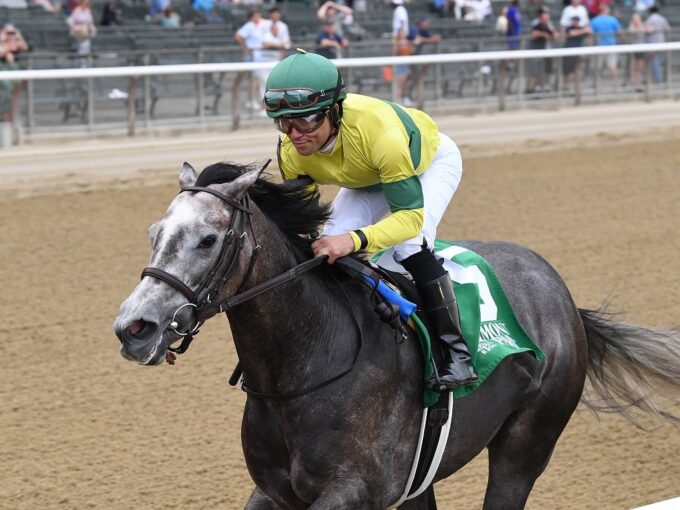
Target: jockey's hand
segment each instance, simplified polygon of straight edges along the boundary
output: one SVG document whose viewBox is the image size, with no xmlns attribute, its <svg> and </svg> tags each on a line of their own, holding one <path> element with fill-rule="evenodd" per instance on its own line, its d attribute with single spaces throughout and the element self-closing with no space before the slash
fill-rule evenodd
<svg viewBox="0 0 680 510">
<path fill-rule="evenodd" d="M 351 254 L 355 250 L 354 241 L 348 232 L 340 235 L 332 236 L 323 236 L 312 243 L 311 247 L 314 254 L 317 257 L 325 254 L 328 255 L 328 263 L 333 264 L 337 258 Z"/>
</svg>

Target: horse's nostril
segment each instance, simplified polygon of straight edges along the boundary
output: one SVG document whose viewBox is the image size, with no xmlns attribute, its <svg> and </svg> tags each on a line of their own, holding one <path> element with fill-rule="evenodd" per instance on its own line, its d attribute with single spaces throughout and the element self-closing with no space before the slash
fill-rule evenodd
<svg viewBox="0 0 680 510">
<path fill-rule="evenodd" d="M 145 324 L 145 321 L 141 320 L 137 320 L 139 321 L 134 322 L 128 329 L 130 333 L 134 336 L 137 336 L 138 334 L 143 328 Z"/>
<path fill-rule="evenodd" d="M 131 324 L 125 329 L 124 333 L 124 337 L 128 340 L 141 340 L 146 339 L 152 336 L 155 332 L 157 328 L 155 323 L 150 322 L 140 319 Z"/>
</svg>

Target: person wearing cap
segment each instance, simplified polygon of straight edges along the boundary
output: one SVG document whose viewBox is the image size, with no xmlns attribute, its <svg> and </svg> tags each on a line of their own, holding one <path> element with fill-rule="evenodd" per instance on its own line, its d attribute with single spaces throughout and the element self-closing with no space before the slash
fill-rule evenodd
<svg viewBox="0 0 680 510">
<path fill-rule="evenodd" d="M 367 96 L 347 93 L 341 73 L 333 62 L 320 55 L 298 51 L 274 66 L 267 80 L 264 103 L 267 114 L 281 133 L 277 150 L 280 171 L 284 180 L 306 179 L 315 187 L 319 184 L 334 184 L 341 188 L 333 203 L 333 212 L 324 229 L 323 234 L 310 245 L 314 256 L 327 255 L 330 264 L 340 257 L 362 250 L 372 252 L 394 246 L 394 257 L 412 276 L 422 299 L 424 309 L 444 348 L 445 355 L 439 371 L 439 380 L 431 380 L 428 385 L 436 389 L 453 388 L 477 381 L 466 344 L 456 325 L 457 309 L 449 275 L 432 252 L 437 227 L 459 183 L 462 173 L 461 156 L 456 144 L 438 129 L 433 119 L 424 112 Z"/>
</svg>

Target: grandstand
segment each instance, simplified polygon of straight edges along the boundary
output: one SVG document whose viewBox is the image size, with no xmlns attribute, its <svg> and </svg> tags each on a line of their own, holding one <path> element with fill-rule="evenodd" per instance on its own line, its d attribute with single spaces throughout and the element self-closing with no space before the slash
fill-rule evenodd
<svg viewBox="0 0 680 510">
<path fill-rule="evenodd" d="M 233 74 L 210 75 L 155 77 L 136 82 L 138 90 L 131 90 L 132 79 L 126 78 L 46 81 L 31 83 L 22 100 L 23 131 L 32 134 L 57 130 L 94 131 L 124 126 L 130 121 L 125 95 L 136 92 L 135 110 L 145 127 L 167 123 L 180 123 L 198 119 L 203 123 L 223 123 L 238 114 L 231 102 Z M 188 1 L 172 5 L 182 18 L 182 28 L 168 29 L 147 20 L 147 3 L 139 0 L 120 0 L 116 3 L 121 25 L 99 27 L 86 65 L 91 67 L 222 62 L 239 62 L 242 54 L 232 35 L 245 22 L 247 10 L 253 6 L 220 4 L 216 11 L 222 23 L 206 24 L 192 9 Z M 503 91 L 510 98 L 509 107 L 525 107 L 540 103 L 544 105 L 562 94 L 545 94 L 529 104 L 522 96 L 523 70 L 517 64 L 508 67 L 506 76 L 500 81 L 499 66 L 475 62 L 463 64 L 420 68 L 421 79 L 412 91 L 420 106 L 436 103 L 439 108 L 471 109 L 496 106 L 498 92 Z M 64 15 L 46 12 L 41 8 L 27 5 L 25 0 L 0 0 L 0 22 L 11 21 L 21 29 L 32 48 L 31 52 L 22 56 L 21 66 L 28 69 L 59 69 L 83 66 L 83 58 L 74 54 Z M 430 15 L 432 32 L 442 34 L 442 43 L 428 50 L 437 53 L 457 53 L 502 50 L 507 48 L 505 38 L 495 31 L 495 19 L 478 22 L 458 20 L 450 12 L 441 17 L 431 15 L 428 0 L 414 0 L 408 7 L 412 24 L 423 15 Z M 351 43 L 344 57 L 388 56 L 392 54 L 391 31 L 391 10 L 380 1 L 368 0 L 365 11 L 356 12 L 355 20 L 358 26 L 345 32 Z M 313 48 L 318 29 L 314 6 L 306 2 L 288 0 L 277 4 L 283 12 L 283 20 L 289 25 L 294 47 Z M 349 69 L 346 76 L 352 91 L 391 98 L 392 84 L 384 79 L 382 68 Z M 594 63 L 587 61 L 583 78 L 586 102 L 593 88 L 592 101 L 640 99 L 635 94 L 607 93 L 606 78 L 593 71 Z M 670 40 L 680 40 L 680 0 L 664 0 L 663 13 L 674 29 Z M 633 9 L 622 1 L 615 5 L 614 11 L 625 27 Z M 666 60 L 669 76 L 680 76 L 680 58 Z M 524 9 L 524 33 L 526 38 L 535 6 Z M 99 21 L 104 0 L 95 0 L 92 7 L 95 23 Z M 255 112 L 246 112 L 243 121 L 257 122 L 261 117 Z M 551 4 L 554 22 L 561 11 L 561 2 Z M 673 89 L 659 92 L 665 97 L 677 97 Z M 505 2 L 494 2 L 494 12 L 498 13 Z M 260 6 L 265 11 L 269 4 Z"/>
</svg>

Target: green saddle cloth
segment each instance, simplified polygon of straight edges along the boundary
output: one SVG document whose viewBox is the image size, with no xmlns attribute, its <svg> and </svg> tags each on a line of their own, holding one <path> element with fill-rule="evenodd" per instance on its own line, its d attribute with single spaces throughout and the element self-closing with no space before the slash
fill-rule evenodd
<svg viewBox="0 0 680 510">
<path fill-rule="evenodd" d="M 476 390 L 494 370 L 506 356 L 528 352 L 538 359 L 543 359 L 544 355 L 520 325 L 507 297 L 491 267 L 485 259 L 473 251 L 438 239 L 435 243 L 435 252 L 438 258 L 444 258 L 444 266 L 450 274 L 457 301 L 461 324 L 461 331 L 472 357 L 472 362 L 480 379 L 477 383 L 453 390 L 454 398 L 463 398 Z M 431 363 L 429 335 L 418 319 L 412 315 L 421 342 L 421 346 L 425 360 L 425 378 L 429 379 L 435 373 Z M 391 270 L 404 271 L 392 260 L 392 248 L 376 253 L 371 260 L 378 265 Z M 425 389 L 423 397 L 423 406 L 428 407 L 437 402 L 440 393 Z"/>
</svg>

